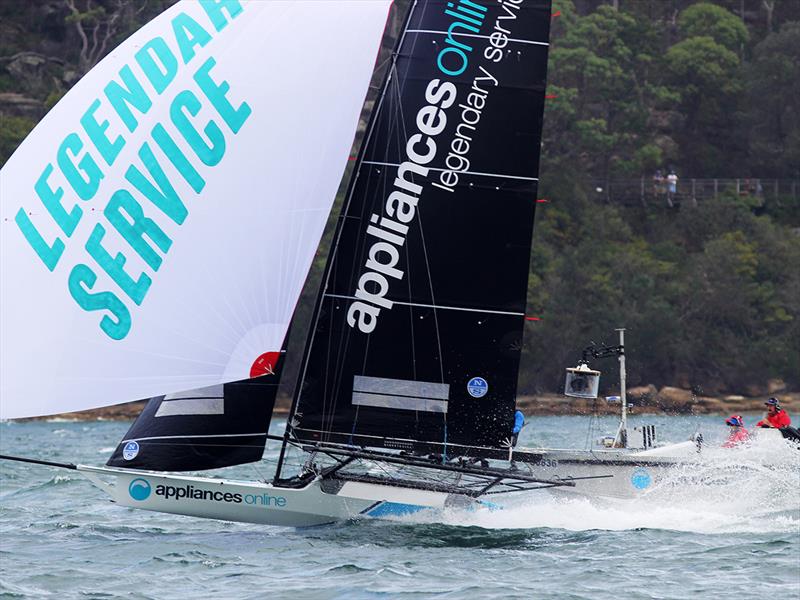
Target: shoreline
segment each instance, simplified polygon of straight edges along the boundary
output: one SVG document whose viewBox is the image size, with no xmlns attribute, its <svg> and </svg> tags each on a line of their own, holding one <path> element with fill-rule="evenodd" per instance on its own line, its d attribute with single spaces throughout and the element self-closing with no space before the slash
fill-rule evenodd
<svg viewBox="0 0 800 600">
<path fill-rule="evenodd" d="M 741 413 L 765 412 L 764 402 L 771 396 L 746 397 L 737 395 L 718 397 L 694 396 L 691 391 L 668 387 L 656 392 L 654 388 L 638 388 L 631 391 L 628 397 L 628 416 L 643 414 L 683 415 L 692 414 L 710 414 L 727 415 Z M 603 397 L 595 400 L 564 397 L 560 394 L 521 395 L 517 399 L 517 408 L 527 416 L 588 415 L 615 415 L 620 413 L 620 403 L 606 401 Z M 90 410 L 19 419 L 20 422 L 58 419 L 72 421 L 132 421 L 140 414 L 147 401 L 143 400 Z M 800 393 L 777 393 L 771 395 L 777 397 L 790 415 L 800 415 Z M 273 412 L 273 416 L 284 417 L 289 413 L 291 402 L 289 397 L 278 397 Z"/>
</svg>

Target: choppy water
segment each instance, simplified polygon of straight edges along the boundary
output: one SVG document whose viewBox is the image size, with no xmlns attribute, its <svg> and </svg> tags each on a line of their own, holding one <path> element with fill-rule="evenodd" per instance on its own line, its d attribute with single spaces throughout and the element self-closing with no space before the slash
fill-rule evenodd
<svg viewBox="0 0 800 600">
<path fill-rule="evenodd" d="M 775 449 L 788 468 L 735 472 L 736 484 L 706 490 L 674 488 L 633 501 L 598 502 L 541 491 L 515 501 L 502 511 L 446 514 L 444 523 L 426 522 L 425 515 L 399 521 L 362 521 L 302 530 L 194 519 L 117 507 L 75 472 L 0 461 L 0 597 L 131 598 L 286 598 L 331 599 L 386 598 L 690 598 L 800 598 L 800 451 Z M 20 424 L 0 423 L 0 453 L 25 455 L 58 461 L 102 464 L 128 427 L 125 423 L 40 422 Z M 584 448 L 587 438 L 614 428 L 611 421 L 603 419 L 591 433 L 586 418 L 540 417 L 524 430 L 521 442 Z M 720 418 L 655 418 L 664 439 L 681 440 L 698 427 L 711 437 L 723 435 Z M 269 464 L 237 467 L 239 476 L 265 478 L 271 473 Z M 720 461 L 731 461 L 730 455 L 721 454 Z"/>
</svg>

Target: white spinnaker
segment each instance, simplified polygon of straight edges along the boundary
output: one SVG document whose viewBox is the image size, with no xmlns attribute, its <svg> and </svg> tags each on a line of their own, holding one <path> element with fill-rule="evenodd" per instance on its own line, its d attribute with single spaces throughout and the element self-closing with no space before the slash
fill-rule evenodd
<svg viewBox="0 0 800 600">
<path fill-rule="evenodd" d="M 344 171 L 390 5 L 389 0 L 231 1 L 199 3 L 183 0 L 139 30 L 90 71 L 41 121 L 0 172 L 0 418 L 13 418 L 85 409 L 250 377 L 251 364 L 264 352 L 279 350 Z M 146 142 L 187 211 L 181 224 L 178 209 L 148 197 L 124 177 L 131 164 L 154 182 L 138 153 Z M 145 274 L 152 281 L 137 306 L 135 289 L 112 264 L 113 277 L 100 265 L 101 247 L 113 258 L 119 253 L 126 258 L 122 268 L 135 283 Z M 155 125 L 160 124 L 189 163 L 179 171 L 155 139 Z M 114 80 L 129 89 L 141 84 L 140 94 L 114 107 L 105 89 Z M 36 253 L 17 222 L 29 221 L 29 238 L 40 236 L 47 247 Z M 116 191 L 126 200 L 113 218 L 105 214 Z M 159 236 L 152 223 L 172 242 L 166 252 L 148 234 Z M 199 194 L 190 184 L 192 168 L 206 181 Z M 132 224 L 139 205 L 138 230 L 123 237 L 124 220 Z M 138 62 L 135 55 L 150 44 L 152 62 Z M 35 185 L 50 164 L 53 170 L 45 178 L 51 192 Z M 89 242 L 98 223 L 106 232 L 98 244 Z M 136 82 L 123 79 L 120 70 L 127 64 Z M 105 315 L 111 333 L 122 339 L 114 339 L 100 326 Z M 65 245 L 57 257 L 56 237 Z M 46 199 L 61 188 L 63 197 Z M 76 205 L 81 217 L 68 216 Z M 131 315 L 126 332 L 124 311 Z M 218 129 L 205 131 L 211 120 Z"/>
</svg>

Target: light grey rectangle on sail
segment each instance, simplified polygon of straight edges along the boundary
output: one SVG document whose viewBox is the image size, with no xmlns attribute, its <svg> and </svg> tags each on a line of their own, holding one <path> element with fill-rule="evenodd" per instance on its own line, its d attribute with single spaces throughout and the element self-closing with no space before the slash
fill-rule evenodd
<svg viewBox="0 0 800 600">
<path fill-rule="evenodd" d="M 220 415 L 224 414 L 224 398 L 192 398 L 190 399 L 164 400 L 160 405 L 154 417 L 186 415 Z"/>
<path fill-rule="evenodd" d="M 222 398 L 224 395 L 224 384 L 218 384 L 216 385 L 179 392 L 168 394 L 164 397 L 167 400 L 185 399 L 208 398 Z"/>
<path fill-rule="evenodd" d="M 353 392 L 352 405 L 367 406 L 439 413 L 447 413 L 448 402 L 445 400 L 422 398 L 358 392 Z"/>
<path fill-rule="evenodd" d="M 354 392 L 364 392 L 378 394 L 386 394 L 421 398 L 445 400 L 449 400 L 449 384 L 434 383 L 409 380 L 402 380 L 355 375 L 353 388 Z"/>
</svg>

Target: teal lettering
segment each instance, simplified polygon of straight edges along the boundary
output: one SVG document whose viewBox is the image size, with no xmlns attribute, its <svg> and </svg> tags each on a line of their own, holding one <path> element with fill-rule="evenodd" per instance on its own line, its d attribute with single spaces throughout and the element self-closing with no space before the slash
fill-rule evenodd
<svg viewBox="0 0 800 600">
<path fill-rule="evenodd" d="M 97 98 L 82 117 L 80 121 L 93 144 L 103 158 L 107 165 L 112 165 L 114 161 L 126 143 L 122 136 L 118 136 L 112 143 L 105 133 L 109 126 L 109 121 L 105 120 L 100 123 L 97 121 L 94 114 L 101 104 Z"/>
<path fill-rule="evenodd" d="M 184 64 L 187 64 L 195 55 L 195 46 L 203 47 L 211 40 L 211 36 L 193 19 L 188 15 L 184 13 L 180 13 L 172 20 L 172 24 L 174 35 L 179 47 Z"/>
<path fill-rule="evenodd" d="M 127 308 L 118 297 L 109 291 L 91 294 L 86 289 L 92 289 L 98 276 L 87 265 L 77 264 L 70 273 L 68 283 L 71 295 L 82 309 L 86 311 L 107 310 L 117 319 L 115 320 L 104 314 L 99 327 L 112 339 L 121 340 L 129 333 L 131 326 L 131 316 Z"/>
<path fill-rule="evenodd" d="M 135 55 L 137 61 L 145 75 L 153 86 L 157 94 L 161 94 L 173 80 L 177 72 L 178 63 L 176 58 L 162 37 L 156 37 L 143 46 Z"/>
<path fill-rule="evenodd" d="M 172 164 L 189 184 L 196 193 L 200 193 L 203 189 L 206 183 L 204 179 L 194 167 L 163 126 L 159 123 L 152 129 L 152 134 L 153 138 Z"/>
<path fill-rule="evenodd" d="M 79 206 L 75 205 L 68 214 L 61 202 L 64 195 L 63 189 L 59 186 L 54 192 L 47 181 L 54 169 L 51 163 L 48 164 L 34 185 L 34 189 L 42 202 L 54 220 L 68 237 L 72 235 L 77 225 L 81 218 L 83 211 Z"/>
<path fill-rule="evenodd" d="M 125 176 L 130 183 L 149 200 L 165 213 L 172 220 L 179 225 L 183 223 L 188 213 L 187 209 L 156 159 L 148 143 L 144 143 L 138 153 L 140 158 L 158 187 L 154 186 L 135 165 L 131 165 L 128 169 Z"/>
<path fill-rule="evenodd" d="M 252 112 L 250 107 L 245 101 L 235 110 L 226 95 L 230 89 L 228 82 L 223 80 L 219 85 L 211 78 L 210 71 L 216 64 L 214 58 L 208 58 L 194 75 L 195 81 L 234 134 L 236 134 Z"/>
<path fill-rule="evenodd" d="M 116 257 L 112 257 L 101 244 L 106 230 L 99 222 L 94 228 L 90 237 L 86 242 L 85 247 L 89 254 L 134 302 L 140 306 L 152 282 L 151 278 L 143 272 L 136 282 L 124 269 L 126 258 L 122 253 L 117 253 Z"/>
<path fill-rule="evenodd" d="M 112 81 L 103 89 L 108 100 L 131 133 L 138 127 L 138 122 L 130 107 L 134 108 L 141 114 L 146 114 L 152 106 L 152 102 L 149 97 L 129 66 L 125 64 L 119 72 L 121 78 L 126 87 L 121 86 L 117 81 Z"/>
<path fill-rule="evenodd" d="M 16 223 L 26 239 L 33 249 L 43 262 L 49 271 L 53 271 L 65 249 L 65 243 L 57 236 L 51 247 L 46 242 L 30 220 L 24 209 L 20 208 L 15 218 Z"/>
<path fill-rule="evenodd" d="M 209 121 L 203 130 L 211 143 L 209 146 L 187 116 L 185 110 L 192 116 L 196 116 L 200 110 L 202 105 L 196 96 L 191 91 L 185 90 L 177 95 L 173 101 L 170 110 L 172 121 L 203 163 L 209 166 L 214 166 L 219 163 L 225 151 L 225 139 L 220 129 L 213 121 Z"/>
<path fill-rule="evenodd" d="M 221 13 L 224 9 L 232 20 L 242 12 L 242 8 L 240 4 L 237 0 L 201 0 L 201 5 L 213 24 L 217 32 L 221 31 L 228 24 L 229 20 Z"/>
<path fill-rule="evenodd" d="M 89 200 L 94 196 L 104 175 L 91 155 L 87 151 L 76 166 L 71 159 L 70 154 L 77 159 L 77 154 L 83 147 L 83 143 L 77 133 L 70 133 L 63 141 L 57 150 L 57 162 L 62 172 L 76 194 L 83 200 Z M 86 178 L 81 175 L 81 170 Z"/>
<path fill-rule="evenodd" d="M 104 211 L 105 215 L 111 224 L 153 270 L 157 272 L 163 260 L 143 237 L 148 236 L 165 255 L 173 242 L 154 221 L 144 216 L 143 210 L 140 205 L 127 190 L 121 189 L 114 193 Z M 130 220 L 123 215 L 123 211 L 128 216 Z"/>
</svg>

